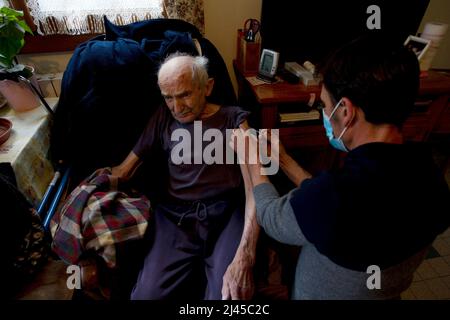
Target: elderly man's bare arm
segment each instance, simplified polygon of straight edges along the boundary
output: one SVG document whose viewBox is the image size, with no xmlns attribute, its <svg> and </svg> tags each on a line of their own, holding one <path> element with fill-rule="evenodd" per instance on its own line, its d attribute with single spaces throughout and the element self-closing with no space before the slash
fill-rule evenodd
<svg viewBox="0 0 450 320">
<path fill-rule="evenodd" d="M 233 300 L 242 299 L 246 300 L 252 298 L 254 291 L 253 269 L 256 257 L 256 248 L 260 230 L 259 226 L 256 219 L 256 207 L 253 195 L 253 188 L 247 166 L 244 164 L 240 164 L 242 174 L 245 185 L 246 202 L 245 209 L 245 220 L 243 232 L 239 246 L 232 262 L 227 269 L 223 278 L 222 297 L 224 300 L 233 299 Z M 248 130 L 249 127 L 246 121 L 240 127 Z"/>
<path fill-rule="evenodd" d="M 131 179 L 136 171 L 142 163 L 142 161 L 132 150 L 130 153 L 124 161 L 119 165 L 112 168 L 112 175 L 115 176 L 119 177 L 120 179 L 127 180 Z"/>
</svg>

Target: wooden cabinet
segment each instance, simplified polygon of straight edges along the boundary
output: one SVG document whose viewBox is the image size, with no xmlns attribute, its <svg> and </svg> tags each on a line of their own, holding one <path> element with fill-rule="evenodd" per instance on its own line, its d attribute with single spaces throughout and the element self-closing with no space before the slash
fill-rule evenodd
<svg viewBox="0 0 450 320">
<path fill-rule="evenodd" d="M 253 85 L 245 78 L 255 74 L 244 74 L 236 64 L 234 65 L 238 86 L 239 104 L 253 113 L 249 121 L 253 127 L 264 128 L 280 128 L 280 139 L 287 148 L 300 150 L 300 152 L 306 148 L 315 149 L 322 169 L 324 160 L 330 166 L 336 159 L 337 153 L 331 150 L 322 123 L 322 119 L 315 121 L 300 122 L 286 126 L 279 121 L 279 115 L 280 109 L 286 110 L 297 107 L 301 104 L 306 104 L 314 94 L 317 100 L 320 96 L 320 86 L 314 86 L 306 87 L 302 84 L 291 84 L 284 82 L 272 84 Z M 450 74 L 442 72 L 430 71 L 428 77 L 421 79 L 420 95 L 417 100 L 414 112 L 404 125 L 403 131 L 406 139 L 414 141 L 426 141 L 432 133 L 450 133 L 450 109 L 449 105 L 450 91 Z M 319 161 L 313 161 L 315 165 Z"/>
<path fill-rule="evenodd" d="M 403 132 L 406 140 L 417 141 L 427 141 L 431 134 L 438 133 L 450 133 L 450 114 L 448 109 L 450 96 L 450 73 L 441 73 L 434 71 L 430 71 L 427 77 L 421 79 L 421 84 L 418 98 L 417 98 L 414 111 L 404 125 Z"/>
<path fill-rule="evenodd" d="M 434 126 L 431 134 L 446 135 L 450 136 L 450 102 L 447 102 L 447 106 L 446 107 L 437 121 L 437 122 Z"/>
<path fill-rule="evenodd" d="M 280 127 L 279 116 L 280 107 L 283 106 L 285 110 L 292 109 L 294 112 L 297 105 L 310 101 L 312 95 L 319 99 L 320 93 L 320 87 L 316 86 L 307 88 L 301 84 L 294 85 L 286 83 L 265 84 L 256 86 L 251 85 L 239 71 L 238 67 L 235 67 L 239 86 L 239 93 L 238 93 L 240 105 L 248 109 L 252 112 L 252 118 L 253 122 L 251 124 L 259 128 L 279 128 L 281 137 L 284 144 L 288 147 L 293 147 L 305 145 L 325 145 L 329 142 L 324 134 L 324 130 L 319 121 L 312 125 L 304 125 L 299 122 L 299 127 L 293 126 Z"/>
<path fill-rule="evenodd" d="M 279 113 L 281 109 L 289 111 L 296 111 L 299 105 L 308 103 L 312 96 L 319 100 L 320 94 L 320 86 L 306 87 L 302 84 L 289 84 L 285 82 L 281 83 L 266 84 L 254 86 L 245 78 L 256 74 L 244 74 L 235 62 L 234 66 L 238 85 L 239 106 L 252 112 L 249 121 L 251 126 L 257 128 L 278 128 L 281 140 L 284 145 L 302 166 L 312 173 L 316 173 L 321 170 L 328 167 L 335 162 L 338 152 L 330 146 L 323 127 L 321 119 L 314 121 L 310 121 L 292 125 L 281 125 L 279 119 Z"/>
</svg>

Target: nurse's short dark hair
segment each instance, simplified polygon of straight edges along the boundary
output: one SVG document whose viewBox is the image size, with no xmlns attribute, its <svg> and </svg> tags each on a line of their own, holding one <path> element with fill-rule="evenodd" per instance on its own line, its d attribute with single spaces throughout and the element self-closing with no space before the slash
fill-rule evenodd
<svg viewBox="0 0 450 320">
<path fill-rule="evenodd" d="M 325 86 L 335 103 L 345 96 L 364 112 L 367 121 L 374 124 L 391 124 L 401 127 L 412 111 L 418 93 L 420 82 L 420 68 L 416 55 L 409 50 L 400 42 L 392 39 L 382 32 L 371 32 L 340 48 L 331 55 L 322 69 Z"/>
</svg>

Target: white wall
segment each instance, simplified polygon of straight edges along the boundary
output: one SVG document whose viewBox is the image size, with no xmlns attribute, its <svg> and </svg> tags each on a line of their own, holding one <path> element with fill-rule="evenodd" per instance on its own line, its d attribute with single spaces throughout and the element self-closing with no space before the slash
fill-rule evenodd
<svg viewBox="0 0 450 320">
<path fill-rule="evenodd" d="M 235 88 L 236 88 L 234 72 L 233 71 L 232 62 L 236 57 L 236 44 L 237 30 L 243 27 L 245 20 L 249 18 L 254 18 L 260 20 L 261 12 L 262 0 L 204 0 L 205 20 L 205 35 L 218 49 L 226 63 Z"/>
</svg>

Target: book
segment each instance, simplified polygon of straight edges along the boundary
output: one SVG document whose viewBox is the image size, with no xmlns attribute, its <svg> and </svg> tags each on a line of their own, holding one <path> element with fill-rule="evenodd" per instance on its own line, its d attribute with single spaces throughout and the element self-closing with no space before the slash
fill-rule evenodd
<svg viewBox="0 0 450 320">
<path fill-rule="evenodd" d="M 281 113 L 279 114 L 280 120 L 280 122 L 290 122 L 301 121 L 316 120 L 320 119 L 320 114 L 321 113 L 316 110 L 312 110 L 308 112 L 297 112 Z"/>
</svg>

